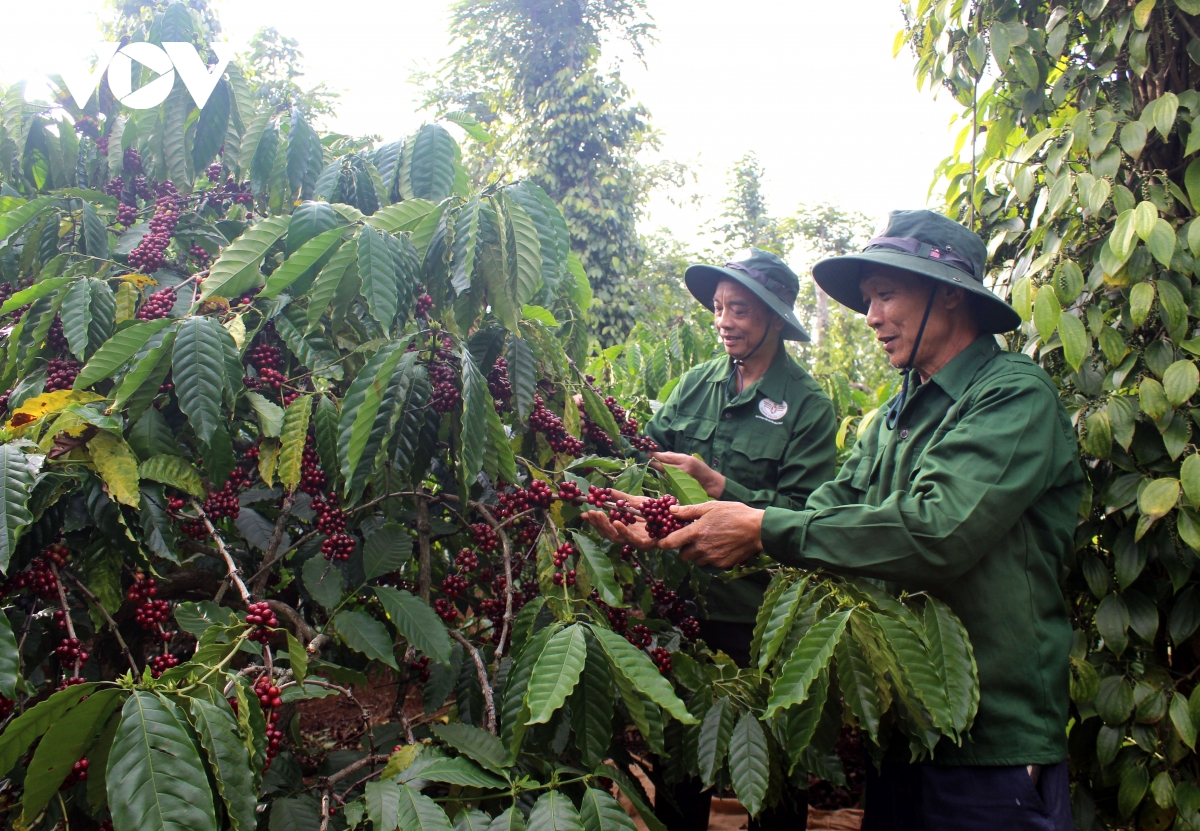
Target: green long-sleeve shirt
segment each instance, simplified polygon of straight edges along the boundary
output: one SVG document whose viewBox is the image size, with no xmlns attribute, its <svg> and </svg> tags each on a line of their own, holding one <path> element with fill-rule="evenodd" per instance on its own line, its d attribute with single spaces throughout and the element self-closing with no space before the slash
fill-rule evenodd
<svg viewBox="0 0 1200 831">
<path fill-rule="evenodd" d="M 935 762 L 978 765 L 1050 764 L 1065 759 L 1071 629 L 1057 576 L 1072 545 L 1083 480 L 1072 426 L 1049 377 L 1025 356 L 1002 351 L 990 335 L 978 339 L 911 394 L 894 430 L 887 430 L 882 412 L 870 425 L 836 479 L 814 492 L 804 512 L 768 508 L 761 524 L 765 552 L 788 565 L 818 567 L 893 582 L 908 590 L 925 590 L 947 603 L 966 625 L 976 654 L 981 687 L 979 711 L 972 730 L 960 748 L 945 740 L 936 750 Z"/>
<path fill-rule="evenodd" d="M 697 455 L 727 478 L 721 500 L 742 502 L 755 507 L 802 508 L 810 493 L 833 477 L 836 461 L 836 423 L 831 402 L 819 386 L 781 347 L 763 377 L 730 399 L 732 363 L 728 357 L 715 358 L 686 372 L 661 408 L 646 425 L 646 432 L 665 451 Z M 763 573 L 724 583 L 713 579 L 705 597 L 708 620 L 754 623 L 769 578 Z"/>
</svg>

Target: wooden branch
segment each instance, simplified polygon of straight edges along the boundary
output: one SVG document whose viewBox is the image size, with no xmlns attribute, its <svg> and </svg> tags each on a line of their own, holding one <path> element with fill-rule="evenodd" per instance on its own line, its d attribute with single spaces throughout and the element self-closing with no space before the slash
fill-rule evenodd
<svg viewBox="0 0 1200 831">
<path fill-rule="evenodd" d="M 244 603 L 248 606 L 251 602 L 251 595 L 241 576 L 241 571 L 226 548 L 220 536 L 209 518 L 196 499 L 192 498 L 192 504 L 198 515 L 205 525 L 208 532 L 214 541 L 219 552 L 225 560 L 228 570 L 228 579 L 232 581 L 237 588 Z"/>
<path fill-rule="evenodd" d="M 428 605 L 430 601 L 431 567 L 431 554 L 430 535 L 432 530 L 426 497 L 422 494 L 416 496 L 416 526 L 418 533 L 419 561 L 418 586 L 421 599 Z"/>
<path fill-rule="evenodd" d="M 285 617 L 291 623 L 294 630 L 293 634 L 297 635 L 306 644 L 315 638 L 318 634 L 304 620 L 297 610 L 279 600 L 270 599 L 268 601 L 273 611 Z"/>
<path fill-rule="evenodd" d="M 135 677 L 139 675 L 139 671 L 136 662 L 129 648 L 125 642 L 114 619 L 110 615 L 98 598 L 72 574 L 64 571 L 63 574 L 74 583 L 77 588 L 85 595 L 100 612 L 106 621 L 127 659 Z"/>
<path fill-rule="evenodd" d="M 55 578 L 56 587 L 60 602 L 60 607 L 63 611 L 67 630 L 69 638 L 78 644 L 78 641 L 71 617 L 70 612 L 70 608 L 67 602 L 65 592 L 60 574 L 56 565 L 53 561 L 49 561 L 50 568 Z M 78 677 L 81 663 L 80 654 L 75 657 L 73 674 Z"/>
<path fill-rule="evenodd" d="M 482 657 L 476 648 L 458 631 L 450 629 L 449 634 L 466 649 L 475 664 L 478 678 L 483 694 L 485 705 L 487 730 L 496 736 L 496 716 L 492 689 L 488 680 L 486 667 Z"/>
<path fill-rule="evenodd" d="M 277 562 L 282 559 L 283 554 L 278 553 L 289 517 L 295 504 L 295 496 L 294 491 L 288 493 L 283 502 L 261 566 L 251 579 L 250 588 L 251 594 L 255 597 L 260 597 L 267 583 L 272 569 Z"/>
<path fill-rule="evenodd" d="M 501 526 L 487 507 L 479 503 L 470 503 L 480 513 L 497 534 L 501 541 L 505 578 L 505 608 L 500 635 L 494 655 L 498 672 L 508 634 L 511 628 L 513 620 L 513 598 L 515 591 L 513 584 L 512 555 L 511 542 Z"/>
</svg>

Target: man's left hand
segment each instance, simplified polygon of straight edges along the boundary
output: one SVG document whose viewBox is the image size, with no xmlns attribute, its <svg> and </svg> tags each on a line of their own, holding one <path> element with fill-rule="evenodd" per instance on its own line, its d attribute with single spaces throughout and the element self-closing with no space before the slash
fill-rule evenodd
<svg viewBox="0 0 1200 831">
<path fill-rule="evenodd" d="M 690 524 L 660 540 L 659 547 L 665 549 L 679 549 L 682 558 L 700 565 L 708 565 L 729 569 L 763 550 L 760 536 L 763 511 L 735 502 L 714 502 L 697 505 L 673 507 L 671 512 L 680 521 L 692 521 Z"/>
<path fill-rule="evenodd" d="M 726 477 L 712 468 L 699 458 L 686 454 L 671 452 L 657 452 L 649 455 L 655 462 L 676 467 L 688 474 L 700 484 L 711 499 L 718 499 L 725 491 Z"/>
</svg>

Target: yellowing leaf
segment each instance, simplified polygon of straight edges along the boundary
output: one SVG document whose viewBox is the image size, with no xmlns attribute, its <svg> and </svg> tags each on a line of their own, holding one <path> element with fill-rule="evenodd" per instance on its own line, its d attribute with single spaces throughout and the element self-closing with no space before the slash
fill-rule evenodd
<svg viewBox="0 0 1200 831">
<path fill-rule="evenodd" d="M 300 397 L 286 408 L 281 433 L 281 448 L 278 469 L 279 478 L 286 489 L 292 490 L 300 483 L 302 456 L 306 440 L 312 408 L 312 393 Z"/>
<path fill-rule="evenodd" d="M 1033 288 L 1029 277 L 1023 277 L 1013 285 L 1011 300 L 1013 307 L 1018 313 L 1023 321 L 1027 322 L 1031 320 L 1033 300 Z"/>
<path fill-rule="evenodd" d="M 1155 296 L 1154 284 L 1147 282 L 1140 282 L 1131 289 L 1130 296 L 1130 315 L 1135 326 L 1141 326 L 1146 320 Z"/>
<path fill-rule="evenodd" d="M 132 284 L 123 282 L 118 288 L 115 295 L 116 302 L 115 323 L 121 323 L 125 321 L 134 319 L 136 312 L 136 306 L 139 294 Z"/>
<path fill-rule="evenodd" d="M 1182 405 L 1190 399 L 1200 385 L 1200 373 L 1194 363 L 1188 360 L 1180 360 L 1171 364 L 1164 373 L 1162 382 L 1168 400 L 1173 406 L 1178 407 Z"/>
<path fill-rule="evenodd" d="M 138 462 L 136 456 L 124 440 L 107 431 L 101 430 L 87 443 L 92 460 L 105 484 L 110 496 L 120 503 L 133 507 L 138 507 L 140 503 Z"/>
<path fill-rule="evenodd" d="M 1142 490 L 1138 497 L 1138 506 L 1143 516 L 1156 519 L 1166 515 L 1177 503 L 1180 493 L 1180 481 L 1172 478 L 1161 478 L 1153 481 Z"/>
<path fill-rule="evenodd" d="M 274 487 L 274 479 L 279 460 L 281 447 L 280 442 L 277 438 L 264 438 L 260 440 L 259 451 L 259 473 L 264 482 L 270 487 Z"/>
<path fill-rule="evenodd" d="M 225 329 L 229 332 L 239 350 L 241 349 L 245 341 L 247 330 L 242 315 L 236 315 L 224 324 Z"/>
<path fill-rule="evenodd" d="M 1140 30 L 1145 29 L 1148 24 L 1150 16 L 1156 4 L 1156 0 L 1142 0 L 1135 6 L 1133 14 L 1133 20 L 1136 26 Z"/>
<path fill-rule="evenodd" d="M 1157 207 L 1149 201 L 1140 202 L 1134 212 L 1134 229 L 1137 235 L 1144 241 L 1148 240 L 1159 217 Z"/>
<path fill-rule="evenodd" d="M 1139 385 L 1139 403 L 1142 411 L 1154 421 L 1159 421 L 1164 417 L 1170 406 L 1162 385 L 1154 379 L 1148 377 L 1142 379 Z"/>
<path fill-rule="evenodd" d="M 1165 219 L 1157 219 L 1147 241 L 1147 246 L 1154 257 L 1165 268 L 1169 268 L 1174 251 L 1176 239 L 1172 226 Z"/>
<path fill-rule="evenodd" d="M 159 285 L 158 281 L 153 278 L 146 275 L 135 273 L 122 275 L 122 280 L 132 285 L 139 290 L 148 286 L 155 286 Z"/>
<path fill-rule="evenodd" d="M 57 412 L 69 406 L 102 400 L 102 396 L 92 392 L 71 390 L 61 390 L 41 394 L 25 401 L 12 415 L 6 425 L 7 429 L 11 430 L 25 426 L 51 413 Z"/>
<path fill-rule="evenodd" d="M 1182 487 L 1186 497 L 1193 507 L 1200 505 L 1200 454 L 1191 454 L 1182 462 L 1180 475 Z"/>
</svg>

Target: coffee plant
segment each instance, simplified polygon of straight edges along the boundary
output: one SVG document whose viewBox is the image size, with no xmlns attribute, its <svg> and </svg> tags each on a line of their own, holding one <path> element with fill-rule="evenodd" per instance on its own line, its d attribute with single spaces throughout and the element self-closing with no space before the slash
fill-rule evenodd
<svg viewBox="0 0 1200 831">
<path fill-rule="evenodd" d="M 924 755 L 943 734 L 959 739 L 970 725 L 974 662 L 957 622 L 932 600 L 915 604 L 825 576 L 779 572 L 759 627 L 757 666 L 742 670 L 698 640 L 705 575 L 669 553 L 609 546 L 578 519 L 589 508 L 666 533 L 675 523 L 669 505 L 706 499 L 694 479 L 645 464 L 653 443 L 638 433 L 660 388 L 626 389 L 599 357 L 587 366 L 589 284 L 569 246 L 566 223 L 550 197 L 530 182 L 471 183 L 452 135 L 438 123 L 384 145 L 317 133 L 299 111 L 258 110 L 234 66 L 199 111 L 179 88 L 160 107 L 125 114 L 104 94 L 79 111 L 63 93 L 54 106 L 25 102 L 20 85 L 4 91 L 0 108 L 0 564 L 0 807 L 12 828 L 207 829 L 452 828 L 632 830 L 620 792 L 654 831 L 660 830 L 637 769 L 730 785 L 753 813 L 776 802 L 789 775 L 836 775 L 829 736 L 846 719 L 880 740 L 895 722 Z M 304 709 L 326 696 L 344 700 L 362 723 L 347 740 L 304 730 Z M 201 41 L 187 7 L 175 2 L 152 20 L 147 39 Z M 713 354 L 710 332 L 672 338 L 671 376 Z M 394 687 L 395 707 L 367 706 L 366 692 Z"/>
<path fill-rule="evenodd" d="M 897 49 L 913 44 L 921 80 L 948 89 L 965 108 L 957 149 L 940 170 L 950 215 L 972 224 L 989 244 L 994 285 L 1018 309 L 1026 323 L 1008 342 L 1037 360 L 1054 377 L 1078 431 L 1089 482 L 1065 582 L 1076 632 L 1071 658 L 1073 715 L 1069 738 L 1077 827 L 1200 828 L 1196 743 L 1200 698 L 1196 683 L 1200 613 L 1195 571 L 1200 542 L 1200 465 L 1196 441 L 1198 370 L 1196 259 L 1200 254 L 1200 93 L 1200 3 L 1190 0 L 929 3 L 907 3 L 908 28 L 897 37 Z"/>
</svg>

